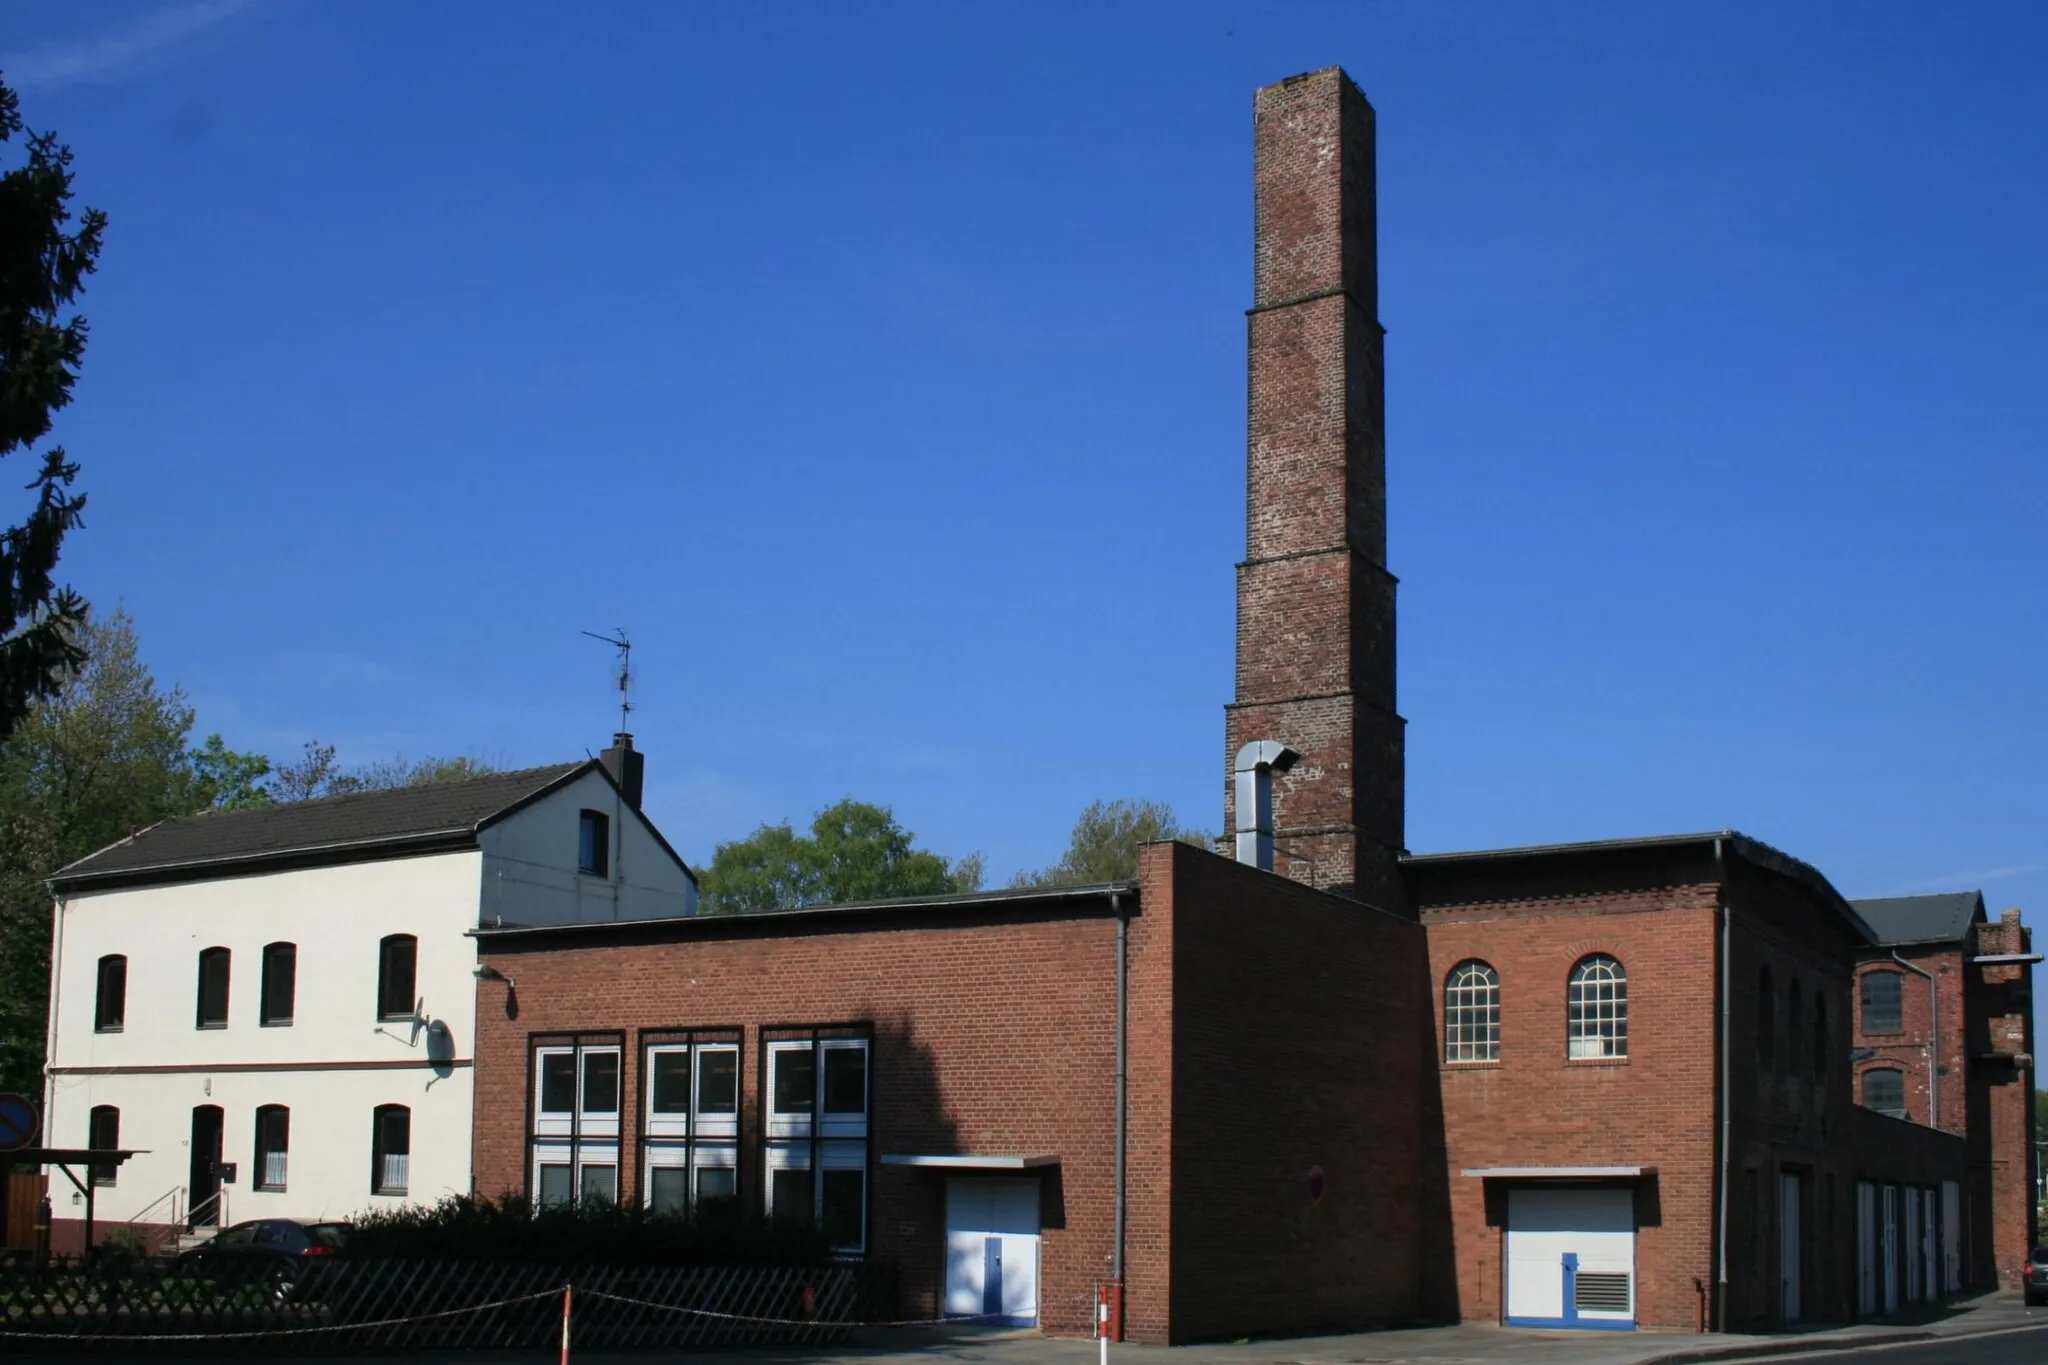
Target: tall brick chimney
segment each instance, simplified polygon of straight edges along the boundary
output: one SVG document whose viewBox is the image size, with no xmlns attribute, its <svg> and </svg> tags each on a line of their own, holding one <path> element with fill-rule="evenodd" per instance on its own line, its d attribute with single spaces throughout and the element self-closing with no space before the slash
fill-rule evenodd
<svg viewBox="0 0 2048 1365">
<path fill-rule="evenodd" d="M 1383 331 L 1377 319 L 1374 111 L 1342 69 L 1330 68 L 1259 89 L 1255 98 L 1255 291 L 1249 321 L 1247 553 L 1238 570 L 1236 700 L 1227 710 L 1226 770 L 1246 742 L 1272 739 L 1299 753 L 1300 759 L 1273 779 L 1275 871 L 1394 910 L 1406 910 L 1397 861 L 1404 843 L 1404 722 L 1395 710 L 1395 581 L 1386 568 Z M 1234 796 L 1227 776 L 1225 827 L 1235 827 Z"/>
</svg>

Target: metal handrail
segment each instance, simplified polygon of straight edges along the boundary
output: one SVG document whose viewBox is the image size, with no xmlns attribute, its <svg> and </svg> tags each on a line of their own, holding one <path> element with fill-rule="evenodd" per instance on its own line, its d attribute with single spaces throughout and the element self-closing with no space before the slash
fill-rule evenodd
<svg viewBox="0 0 2048 1365">
<path fill-rule="evenodd" d="M 214 1220 L 212 1225 L 217 1230 L 228 1225 L 227 1213 L 228 1205 L 227 1196 L 229 1191 L 223 1185 L 213 1195 L 190 1208 L 185 1219 L 186 1227 L 196 1229 L 196 1220 L 203 1214 L 210 1210 Z"/>
<path fill-rule="evenodd" d="M 186 1187 L 182 1185 L 176 1185 L 154 1200 L 127 1221 L 127 1226 L 132 1229 L 135 1225 L 146 1220 L 150 1214 L 167 1200 L 171 1201 L 170 1218 L 166 1221 L 174 1225 L 183 1221 L 179 1216 L 179 1200 L 185 1195 Z"/>
</svg>

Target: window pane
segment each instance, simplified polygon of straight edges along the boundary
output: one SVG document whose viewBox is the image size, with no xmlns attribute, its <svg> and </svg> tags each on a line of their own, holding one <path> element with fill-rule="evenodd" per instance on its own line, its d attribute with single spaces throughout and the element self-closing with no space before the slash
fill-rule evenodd
<svg viewBox="0 0 2048 1365">
<path fill-rule="evenodd" d="M 729 1167 L 701 1167 L 697 1173 L 697 1192 L 700 1203 L 719 1203 L 737 1199 L 736 1169 Z"/>
<path fill-rule="evenodd" d="M 230 960 L 229 951 L 224 948 L 212 948 L 201 952 L 200 964 L 198 1024 L 203 1027 L 224 1026 L 228 1018 Z"/>
<path fill-rule="evenodd" d="M 777 1169 L 771 1172 L 771 1217 L 776 1221 L 796 1223 L 809 1223 L 813 1211 L 811 1173 L 807 1170 Z"/>
<path fill-rule="evenodd" d="M 565 1205 L 571 1201 L 571 1167 L 566 1164 L 549 1163 L 540 1165 L 537 1200 L 542 1207 Z"/>
<path fill-rule="evenodd" d="M 417 1002 L 415 988 L 417 943 L 410 935 L 396 935 L 384 939 L 381 944 L 378 1007 L 380 1017 L 388 1019 L 411 1017 Z"/>
<path fill-rule="evenodd" d="M 1468 961 L 1456 968 L 1448 979 L 1445 990 L 1445 1057 L 1447 1062 L 1485 1062 L 1498 1060 L 1499 1032 L 1499 989 L 1497 976 L 1487 964 Z"/>
<path fill-rule="evenodd" d="M 568 1114 L 575 1108 L 575 1062 L 573 1053 L 564 1051 L 545 1053 L 540 1057 L 541 1079 L 540 1110 L 545 1113 Z"/>
<path fill-rule="evenodd" d="M 373 1124 L 373 1159 L 372 1188 L 374 1193 L 389 1194 L 404 1194 L 409 1186 L 410 1110 L 402 1106 L 383 1106 L 375 1112 Z"/>
<path fill-rule="evenodd" d="M 653 1213 L 679 1215 L 687 1213 L 687 1170 L 682 1167 L 655 1167 L 651 1172 L 651 1204 Z"/>
<path fill-rule="evenodd" d="M 824 1106 L 826 1112 L 844 1114 L 864 1113 L 866 1108 L 866 1047 L 842 1047 L 824 1048 Z"/>
<path fill-rule="evenodd" d="M 1861 977 L 1864 1031 L 1870 1033 L 1895 1033 L 1903 1031 L 1902 1010 L 1902 979 L 1899 973 L 1890 971 L 1873 971 Z"/>
<path fill-rule="evenodd" d="M 619 1091 L 619 1054 L 616 1050 L 591 1051 L 584 1055 L 583 1110 L 587 1113 L 616 1113 L 618 1109 Z"/>
<path fill-rule="evenodd" d="M 1890 1114 L 1903 1115 L 1905 1108 L 1903 1074 L 1895 1070 L 1881 1069 L 1866 1072 L 1863 1077 L 1863 1102 L 1866 1107 Z"/>
<path fill-rule="evenodd" d="M 652 1112 L 664 1114 L 685 1113 L 688 1107 L 689 1053 L 682 1049 L 655 1052 L 651 1058 Z"/>
<path fill-rule="evenodd" d="M 585 1165 L 582 1169 L 582 1199 L 586 1202 L 612 1204 L 617 1202 L 617 1168 L 613 1165 Z"/>
<path fill-rule="evenodd" d="M 815 1055 L 809 1047 L 780 1050 L 774 1053 L 773 1107 L 776 1113 L 809 1114 L 813 1108 L 815 1088 Z"/>
<path fill-rule="evenodd" d="M 737 1113 L 738 1085 L 738 1053 L 731 1048 L 700 1051 L 698 1059 L 698 1113 L 728 1115 Z"/>
<path fill-rule="evenodd" d="M 289 1024 L 292 1020 L 295 1002 L 295 946 L 291 944 L 273 944 L 265 948 L 263 963 L 261 1022 L 267 1025 Z"/>
<path fill-rule="evenodd" d="M 859 1248 L 863 1242 L 864 1216 L 863 1202 L 865 1172 L 860 1170 L 829 1170 L 823 1171 L 823 1227 L 830 1246 L 837 1248 Z"/>
<path fill-rule="evenodd" d="M 125 983 L 127 959 L 123 956 L 116 955 L 103 958 L 100 962 L 95 1015 L 95 1029 L 101 1031 L 115 1031 L 123 1028 L 125 1013 Z"/>
<path fill-rule="evenodd" d="M 608 818 L 602 813 L 584 809 L 579 816 L 579 872 L 601 876 L 608 875 L 609 835 Z"/>
<path fill-rule="evenodd" d="M 88 1146 L 101 1149 L 119 1149 L 119 1109 L 113 1106 L 96 1106 L 90 1111 Z M 111 1186 L 116 1183 L 118 1166 L 110 1164 L 93 1164 L 90 1177 L 91 1183 L 98 1186 Z"/>
</svg>

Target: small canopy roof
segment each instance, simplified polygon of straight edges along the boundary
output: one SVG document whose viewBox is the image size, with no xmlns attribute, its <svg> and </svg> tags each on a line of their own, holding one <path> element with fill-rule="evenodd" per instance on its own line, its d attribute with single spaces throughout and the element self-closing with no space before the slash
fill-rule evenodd
<svg viewBox="0 0 2048 1365">
<path fill-rule="evenodd" d="M 1061 1163 L 1056 1155 L 883 1154 L 880 1161 L 884 1166 L 989 1171 L 1017 1171 L 1055 1166 Z"/>
</svg>

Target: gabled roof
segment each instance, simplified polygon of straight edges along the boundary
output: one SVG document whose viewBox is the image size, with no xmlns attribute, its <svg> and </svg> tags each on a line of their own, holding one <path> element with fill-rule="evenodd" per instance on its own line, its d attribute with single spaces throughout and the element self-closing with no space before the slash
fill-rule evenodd
<svg viewBox="0 0 2048 1365">
<path fill-rule="evenodd" d="M 1981 891 L 1971 891 L 1888 898 L 1862 899 L 1851 902 L 1873 929 L 1878 946 L 1960 942 L 1968 936 L 1971 926 L 1985 918 Z"/>
<path fill-rule="evenodd" d="M 586 772 L 605 772 L 596 759 L 453 781 L 163 820 L 60 870 L 49 880 L 56 890 L 120 883 L 183 880 L 282 865 L 301 865 L 473 846 L 480 830 Z"/>
</svg>

